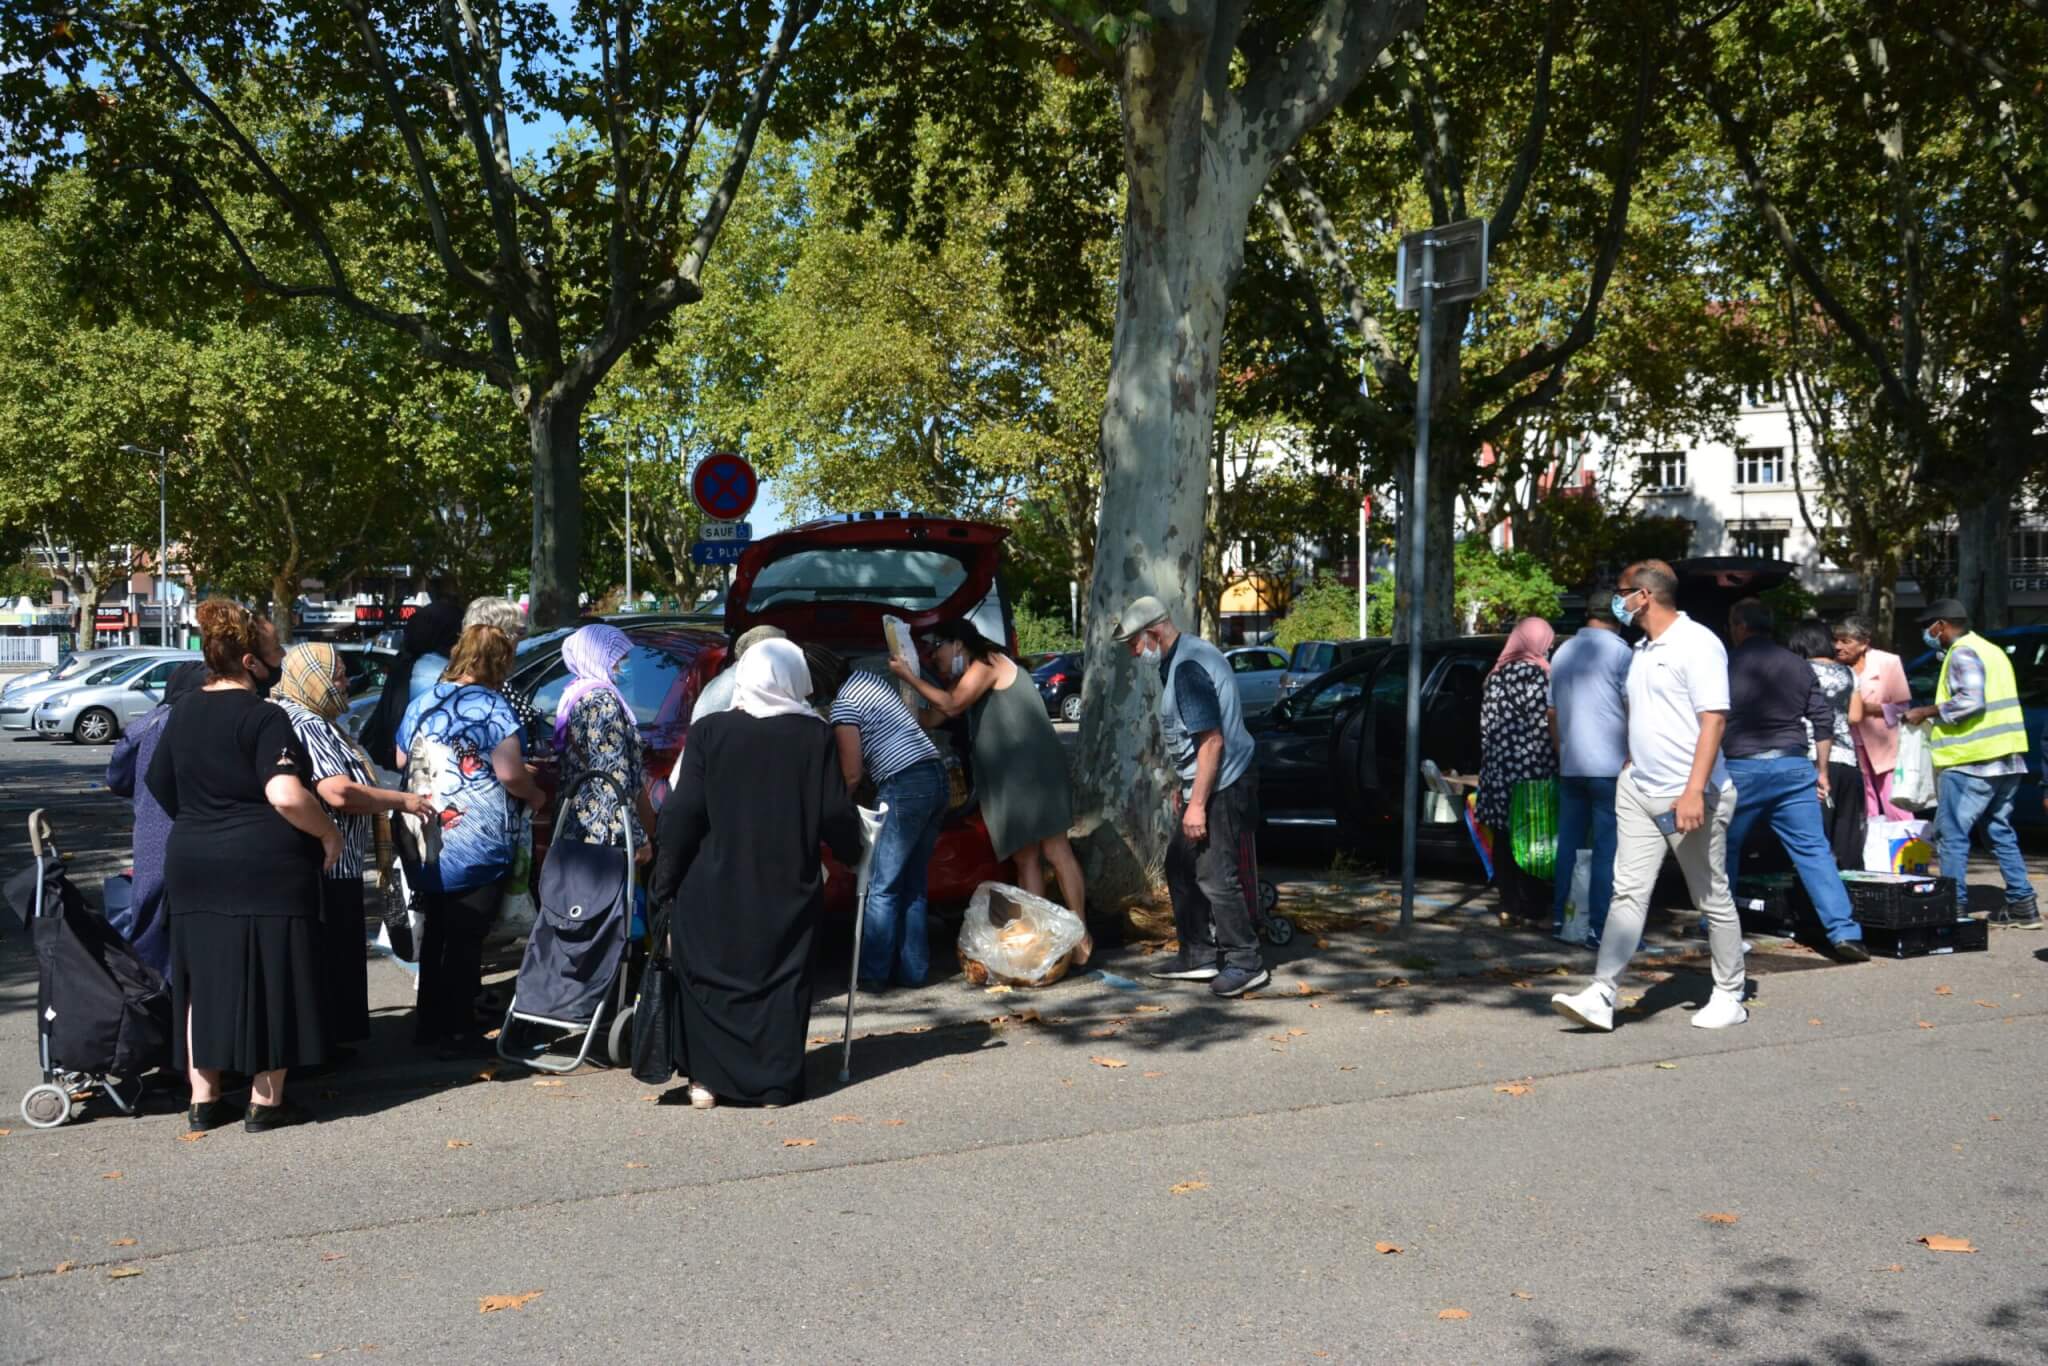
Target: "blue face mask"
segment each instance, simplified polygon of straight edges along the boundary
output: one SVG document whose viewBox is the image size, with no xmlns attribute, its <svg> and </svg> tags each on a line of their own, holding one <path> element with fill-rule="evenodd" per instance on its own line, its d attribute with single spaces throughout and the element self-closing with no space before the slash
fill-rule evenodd
<svg viewBox="0 0 2048 1366">
<path fill-rule="evenodd" d="M 1616 593 L 1611 597 L 1611 609 L 1618 622 L 1625 627 L 1632 625 L 1635 614 L 1626 607 L 1625 603 L 1633 594 Z"/>
<path fill-rule="evenodd" d="M 1943 641 L 1930 629 L 1923 629 L 1923 639 L 1927 646 L 1933 649 L 1940 650 L 1945 648 Z"/>
</svg>

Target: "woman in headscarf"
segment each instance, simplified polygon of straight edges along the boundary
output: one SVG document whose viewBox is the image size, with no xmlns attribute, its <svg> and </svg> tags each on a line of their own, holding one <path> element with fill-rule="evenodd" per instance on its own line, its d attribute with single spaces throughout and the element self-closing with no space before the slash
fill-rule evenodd
<svg viewBox="0 0 2048 1366">
<path fill-rule="evenodd" d="M 164 890 L 163 865 L 172 822 L 142 781 L 175 703 L 205 682 L 207 674 L 205 663 L 195 660 L 179 666 L 169 677 L 162 702 L 124 732 L 111 754 L 105 776 L 107 787 L 118 796 L 131 799 L 133 814 L 133 876 L 128 923 L 117 926 L 143 960 L 161 974 L 168 974 L 170 955 L 168 926 L 163 914 Z"/>
<path fill-rule="evenodd" d="M 309 772 L 315 794 L 343 837 L 343 854 L 325 873 L 321 886 L 319 975 L 322 989 L 320 1006 L 332 1059 L 346 1057 L 350 1051 L 339 1046 L 369 1037 L 363 889 L 373 818 L 402 810 L 424 817 L 434 810 L 426 797 L 376 786 L 365 755 L 336 724 L 348 702 L 346 673 L 338 650 L 325 642 L 294 645 L 284 656 L 281 676 L 269 698 L 284 709 L 310 762 Z"/>
<path fill-rule="evenodd" d="M 381 766 L 388 765 L 397 740 L 397 731 L 412 699 L 432 687 L 442 676 L 464 628 L 464 606 L 456 601 L 439 601 L 420 607 L 405 624 L 399 652 L 387 674 L 376 709 L 361 730 L 362 747 Z"/>
<path fill-rule="evenodd" d="M 1480 709 L 1481 767 L 1475 810 L 1478 819 L 1503 837 L 1495 840 L 1493 858 L 1502 915 L 1514 918 L 1549 920 L 1552 900 L 1548 890 L 1515 863 L 1511 833 L 1512 793 L 1518 783 L 1556 778 L 1559 762 L 1548 731 L 1550 649 L 1554 642 L 1554 629 L 1540 617 L 1525 617 L 1514 627 L 1485 683 Z"/>
<path fill-rule="evenodd" d="M 558 814 L 554 838 L 596 844 L 623 845 L 626 828 L 630 828 L 637 859 L 644 862 L 652 856 L 646 832 L 654 824 L 643 772 L 643 744 L 637 719 L 614 679 L 632 649 L 630 639 L 614 626 L 593 623 L 577 630 L 564 641 L 562 657 L 573 678 L 557 703 L 553 741 L 562 756 L 561 792 L 572 794 Z M 582 782 L 585 775 L 594 771 L 608 776 L 617 787 L 603 781 Z"/>
<path fill-rule="evenodd" d="M 812 943 L 822 903 L 821 843 L 849 867 L 859 861 L 862 845 L 859 819 L 849 797 L 830 730 L 812 706 L 810 673 L 801 649 L 785 639 L 756 644 L 736 666 L 735 707 L 706 717 L 690 729 L 679 782 L 660 813 L 653 885 L 654 904 L 668 911 L 670 942 L 681 989 L 682 1041 L 678 1067 L 690 1080 L 690 1104 L 705 1109 L 723 1100 L 768 1105 L 792 1103 L 804 1095 L 804 1051 L 813 998 Z"/>
</svg>

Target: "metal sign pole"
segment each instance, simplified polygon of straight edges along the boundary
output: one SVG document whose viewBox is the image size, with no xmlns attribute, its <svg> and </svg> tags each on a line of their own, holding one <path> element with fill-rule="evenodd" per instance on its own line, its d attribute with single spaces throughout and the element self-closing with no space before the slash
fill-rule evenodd
<svg viewBox="0 0 2048 1366">
<path fill-rule="evenodd" d="M 1407 661 L 1405 771 L 1402 836 L 1402 877 L 1400 927 L 1404 934 L 1413 928 L 1420 791 L 1423 600 L 1427 555 L 1427 501 L 1430 409 L 1432 405 L 1432 368 L 1435 237 L 1426 233 L 1421 240 L 1419 296 L 1420 324 L 1413 489 L 1408 510 L 1410 534 Z"/>
<path fill-rule="evenodd" d="M 633 611 L 633 541 L 631 472 L 633 461 L 633 452 L 630 444 L 625 452 L 624 495 L 624 532 L 625 554 L 624 581 L 625 604 L 623 610 L 629 612 Z"/>
</svg>

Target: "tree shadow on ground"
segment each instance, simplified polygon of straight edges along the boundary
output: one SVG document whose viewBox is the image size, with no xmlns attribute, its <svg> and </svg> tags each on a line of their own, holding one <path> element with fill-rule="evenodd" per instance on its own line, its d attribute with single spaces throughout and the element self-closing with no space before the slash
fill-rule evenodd
<svg viewBox="0 0 2048 1366">
<path fill-rule="evenodd" d="M 1533 1327 L 1533 1360 L 1547 1366 L 1635 1366 L 1674 1358 L 1729 1360 L 1769 1366 L 1878 1366 L 1903 1360 L 1946 1366 L 1994 1366 L 2039 1358 L 2048 1353 L 2048 1288 L 2013 1292 L 1984 1308 L 1941 1315 L 1944 1323 L 1965 1318 L 1976 1330 L 1968 1343 L 1954 1343 L 1955 1330 L 1929 1327 L 1938 1305 L 1915 1309 L 1840 1303 L 1798 1259 L 1775 1255 L 1738 1263 L 1723 1273 L 1723 1282 L 1704 1299 L 1672 1303 L 1641 1316 L 1645 1328 L 1636 1337 L 1653 1345 L 1628 1347 L 1584 1339 L 1579 1330 L 1551 1318 Z M 1902 1252 L 1896 1274 L 1909 1275 L 1912 1258 L 1939 1255 L 1913 1249 Z M 1893 1274 L 1889 1268 L 1871 1267 L 1873 1273 Z"/>
</svg>

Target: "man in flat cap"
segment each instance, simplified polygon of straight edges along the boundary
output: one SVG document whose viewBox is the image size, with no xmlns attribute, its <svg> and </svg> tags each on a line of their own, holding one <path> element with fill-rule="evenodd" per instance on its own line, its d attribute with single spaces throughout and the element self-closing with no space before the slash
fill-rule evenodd
<svg viewBox="0 0 2048 1366">
<path fill-rule="evenodd" d="M 2037 931 L 2043 922 L 2011 821 L 2015 795 L 2025 776 L 2026 728 L 2012 663 L 2001 648 L 1972 631 L 1965 607 L 1954 598 L 1932 602 L 1919 617 L 1926 644 L 1944 653 L 1934 705 L 1912 708 L 1903 718 L 1909 723 L 1933 722 L 1929 748 L 1937 776 L 1936 843 L 1942 874 L 1954 880 L 1960 914 L 1967 912 L 1966 871 L 1971 835 L 1980 824 L 2002 874 L 2006 901 L 1990 918 L 1993 925 Z"/>
<path fill-rule="evenodd" d="M 1224 655 L 1212 643 L 1178 631 L 1161 599 L 1148 595 L 1133 601 L 1119 617 L 1117 636 L 1140 661 L 1156 663 L 1163 677 L 1158 720 L 1178 777 L 1173 794 L 1177 820 L 1167 848 L 1165 868 L 1180 944 L 1179 959 L 1151 974 L 1164 980 L 1207 981 L 1214 995 L 1230 999 L 1269 984 L 1247 896 L 1246 870 L 1252 868 L 1257 818 L 1254 742 L 1244 725 L 1234 675 Z"/>
</svg>

